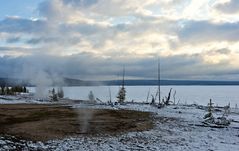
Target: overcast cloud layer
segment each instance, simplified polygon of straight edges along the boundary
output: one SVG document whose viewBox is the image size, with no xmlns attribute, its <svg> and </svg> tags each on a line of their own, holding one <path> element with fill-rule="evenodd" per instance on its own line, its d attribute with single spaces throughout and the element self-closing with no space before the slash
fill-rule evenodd
<svg viewBox="0 0 239 151">
<path fill-rule="evenodd" d="M 97 80 L 118 79 L 123 67 L 125 65 L 127 78 L 134 79 L 157 79 L 157 58 L 160 56 L 162 68 L 162 79 L 225 80 L 239 80 L 239 0 L 233 0 L 133 0 L 42 0 L 34 9 L 31 17 L 23 16 L 7 16 L 0 20 L 0 77 L 18 77 L 27 78 L 41 74 L 53 75 L 91 80 Z"/>
</svg>

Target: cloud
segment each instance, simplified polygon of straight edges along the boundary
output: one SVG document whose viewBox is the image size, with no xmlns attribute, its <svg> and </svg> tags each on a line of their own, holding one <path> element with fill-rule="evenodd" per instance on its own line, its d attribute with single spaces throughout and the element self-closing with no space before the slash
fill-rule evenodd
<svg viewBox="0 0 239 151">
<path fill-rule="evenodd" d="M 19 37 L 13 37 L 9 38 L 5 41 L 8 43 L 14 43 L 19 42 L 21 38 Z"/>
<path fill-rule="evenodd" d="M 0 56 L 6 56 L 19 57 L 27 55 L 31 55 L 32 53 L 36 53 L 40 51 L 36 48 L 19 47 L 15 46 L 0 46 Z"/>
<path fill-rule="evenodd" d="M 185 22 L 183 26 L 179 31 L 179 36 L 182 41 L 186 41 L 196 43 L 214 41 L 238 41 L 239 39 L 238 34 L 239 36 L 239 22 L 233 23 L 212 23 L 208 21 L 189 21 L 185 21 Z"/>
<path fill-rule="evenodd" d="M 239 1 L 237 0 L 231 0 L 221 3 L 217 3 L 215 6 L 216 9 L 221 12 L 230 14 L 237 13 L 239 12 Z"/>
<path fill-rule="evenodd" d="M 21 64 L 14 68 L 23 69 L 22 64 L 26 67 L 30 65 L 34 67 L 34 70 L 41 70 L 50 75 L 54 73 L 64 76 L 86 79 L 93 79 L 116 78 L 121 72 L 123 64 L 127 67 L 127 73 L 129 78 L 154 78 L 158 76 L 155 70 L 157 63 L 155 56 L 160 55 L 162 60 L 163 77 L 171 79 L 192 79 L 205 78 L 212 79 L 220 74 L 225 75 L 237 72 L 236 64 L 231 62 L 237 62 L 239 56 L 237 55 L 239 35 L 239 21 L 231 20 L 226 14 L 221 21 L 219 16 L 212 14 L 214 7 L 206 0 L 198 2 L 197 0 L 164 0 L 160 1 L 156 0 L 133 0 L 131 1 L 121 0 L 45 0 L 39 4 L 36 11 L 39 12 L 38 18 L 8 17 L 0 21 L 0 38 L 2 42 L 0 46 L 0 60 L 4 60 L 6 67 L 1 68 L 3 71 L 2 76 L 7 74 L 7 70 L 14 75 L 10 69 L 13 68 L 12 64 L 16 64 L 20 61 Z"/>
<path fill-rule="evenodd" d="M 64 0 L 62 1 L 66 4 L 69 4 L 73 6 L 75 6 L 88 7 L 93 5 L 97 3 L 99 1 L 97 0 Z"/>
<path fill-rule="evenodd" d="M 226 48 L 221 48 L 223 49 L 213 50 L 212 50 L 208 53 L 213 54 L 218 54 L 227 55 L 231 53 L 232 51 Z"/>
<path fill-rule="evenodd" d="M 41 20 L 23 19 L 25 18 L 17 17 L 8 17 L 1 21 L 0 22 L 0 32 L 13 33 L 13 34 L 18 33 L 37 33 L 43 31 L 45 27 L 45 21 Z"/>
<path fill-rule="evenodd" d="M 122 72 L 122 67 L 125 66 L 126 68 L 126 78 L 131 79 L 157 79 L 157 58 L 153 57 L 135 58 L 129 58 L 127 59 L 119 57 L 111 58 L 106 58 L 98 57 L 93 54 L 89 53 L 81 53 L 81 54 L 69 56 L 60 57 L 45 55 L 40 55 L 20 57 L 15 58 L 9 57 L 1 57 L 0 62 L 3 66 L 1 66 L 1 76 L 9 75 L 7 77 L 22 77 L 31 79 L 30 75 L 34 75 L 41 71 L 51 78 L 57 75 L 61 77 L 69 77 L 87 80 L 97 80 L 114 79 L 118 79 Z M 205 53 L 205 54 L 196 54 L 190 55 L 186 54 L 182 55 L 167 56 L 161 57 L 161 71 L 163 79 L 198 79 L 203 80 L 207 79 L 212 80 L 221 80 L 220 77 L 224 77 L 224 80 L 231 80 L 234 76 L 234 79 L 239 78 L 239 71 L 237 66 L 231 66 L 230 62 L 226 61 L 222 61 L 215 64 L 208 64 L 205 60 L 206 54 L 212 57 L 216 55 L 216 53 L 220 53 L 225 54 L 219 50 L 215 50 L 214 54 Z"/>
</svg>

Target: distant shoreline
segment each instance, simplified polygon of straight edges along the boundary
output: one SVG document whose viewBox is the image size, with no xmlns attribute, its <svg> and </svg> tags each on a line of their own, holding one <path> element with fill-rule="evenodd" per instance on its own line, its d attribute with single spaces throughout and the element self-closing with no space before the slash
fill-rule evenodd
<svg viewBox="0 0 239 151">
<path fill-rule="evenodd" d="M 173 85 L 178 86 L 237 86 L 239 85 L 239 81 L 215 81 L 197 80 L 160 80 L 161 86 L 169 86 Z M 65 78 L 64 77 L 61 83 L 54 81 L 53 80 L 51 86 L 118 86 L 122 84 L 122 81 L 120 80 L 97 81 L 85 81 L 76 79 Z M 31 86 L 36 86 L 26 80 L 9 78 L 0 78 L 0 85 L 7 86 L 14 86 L 18 85 Z M 128 86 L 157 86 L 158 84 L 158 80 L 125 80 L 125 85 Z"/>
<path fill-rule="evenodd" d="M 239 81 L 202 81 L 184 80 L 161 80 L 161 82 L 160 82 L 162 86 L 168 86 L 172 85 L 179 86 L 224 86 L 228 85 L 229 86 L 236 85 L 234 86 L 239 85 Z M 125 83 L 125 85 L 133 86 L 133 85 L 137 86 L 142 85 L 142 86 L 147 85 L 156 86 L 158 85 L 158 81 L 156 80 L 126 80 Z M 123 82 L 119 81 L 106 81 L 107 84 L 105 85 L 119 85 Z"/>
</svg>

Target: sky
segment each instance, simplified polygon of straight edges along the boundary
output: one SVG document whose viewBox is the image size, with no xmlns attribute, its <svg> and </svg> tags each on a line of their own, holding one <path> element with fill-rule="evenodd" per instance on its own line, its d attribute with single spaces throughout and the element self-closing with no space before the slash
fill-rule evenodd
<svg viewBox="0 0 239 151">
<path fill-rule="evenodd" d="M 157 62 L 159 57 L 161 64 L 161 75 L 162 79 L 187 80 L 239 80 L 239 0 L 233 0 L 131 0 L 26 0 L 22 1 L 18 0 L 8 0 L 6 1 L 0 0 L 0 77 L 11 77 L 35 79 L 40 75 L 47 77 L 62 77 L 75 78 L 85 80 L 102 80 L 121 79 L 123 66 L 125 66 L 126 74 L 126 79 L 157 79 Z"/>
</svg>

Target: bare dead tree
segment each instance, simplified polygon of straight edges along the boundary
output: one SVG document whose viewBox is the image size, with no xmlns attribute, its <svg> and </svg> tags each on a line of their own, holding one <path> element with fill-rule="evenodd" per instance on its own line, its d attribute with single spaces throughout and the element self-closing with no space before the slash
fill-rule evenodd
<svg viewBox="0 0 239 151">
<path fill-rule="evenodd" d="M 160 81 L 161 83 L 160 78 L 161 78 L 160 75 L 160 60 L 158 56 L 158 91 L 159 95 L 158 93 L 159 101 L 159 107 L 161 104 L 161 93 L 160 95 L 161 91 L 161 85 Z"/>
<path fill-rule="evenodd" d="M 181 100 L 179 99 L 177 103 L 178 106 Z"/>
<path fill-rule="evenodd" d="M 174 101 L 173 103 L 175 106 L 176 98 L 176 91 L 175 89 L 173 96 Z"/>
<path fill-rule="evenodd" d="M 147 98 L 146 101 L 148 104 L 148 101 L 150 93 L 150 87 L 149 90 L 147 94 Z"/>
<path fill-rule="evenodd" d="M 230 113 L 230 101 L 229 104 L 225 106 L 224 107 L 224 111 L 223 116 L 228 116 Z"/>
<path fill-rule="evenodd" d="M 150 96 L 152 96 L 152 100 L 150 104 L 153 105 L 155 104 L 155 99 L 153 95 Z"/>
<path fill-rule="evenodd" d="M 167 97 L 166 98 L 165 105 L 169 105 L 169 103 L 170 101 L 172 88 L 171 87 Z"/>
<path fill-rule="evenodd" d="M 159 91 L 157 91 L 155 95 L 155 99 L 156 99 L 159 93 Z"/>
<path fill-rule="evenodd" d="M 111 88 L 109 86 L 109 103 L 112 103 L 111 92 Z"/>
<path fill-rule="evenodd" d="M 208 112 L 205 116 L 204 114 L 204 119 L 210 118 L 211 120 L 213 117 L 212 112 L 213 108 L 213 104 L 215 103 L 212 103 L 212 99 L 210 99 L 208 105 Z"/>
</svg>

